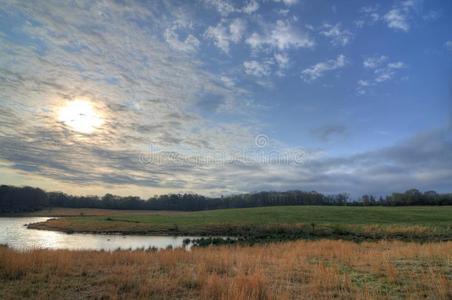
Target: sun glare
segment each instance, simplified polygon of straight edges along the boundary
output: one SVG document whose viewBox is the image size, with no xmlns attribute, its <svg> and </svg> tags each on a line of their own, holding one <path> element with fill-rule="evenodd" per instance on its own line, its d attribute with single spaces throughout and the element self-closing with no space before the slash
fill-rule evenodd
<svg viewBox="0 0 452 300">
<path fill-rule="evenodd" d="M 80 133 L 88 134 L 92 133 L 103 124 L 103 120 L 99 114 L 92 105 L 90 101 L 84 100 L 73 100 L 61 108 L 58 114 L 58 120 L 73 130 Z"/>
</svg>

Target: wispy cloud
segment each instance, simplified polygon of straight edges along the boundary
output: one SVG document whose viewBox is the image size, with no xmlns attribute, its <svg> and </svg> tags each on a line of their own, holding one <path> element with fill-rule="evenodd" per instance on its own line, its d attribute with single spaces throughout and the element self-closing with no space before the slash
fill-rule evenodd
<svg viewBox="0 0 452 300">
<path fill-rule="evenodd" d="M 383 16 L 383 18 L 389 28 L 406 32 L 410 30 L 411 26 L 410 22 L 413 17 L 412 15 L 416 12 L 417 7 L 421 1 L 413 0 L 407 0 L 401 2 L 396 5 Z"/>
<path fill-rule="evenodd" d="M 446 48 L 450 51 L 452 51 L 452 39 L 451 41 L 447 41 L 445 44 Z"/>
<path fill-rule="evenodd" d="M 314 65 L 306 69 L 301 72 L 301 76 L 304 81 L 309 82 L 313 81 L 325 75 L 325 73 L 345 67 L 347 63 L 345 56 L 341 54 L 335 59 L 331 59 L 324 62 L 321 62 Z"/>
<path fill-rule="evenodd" d="M 271 25 L 265 28 L 263 33 L 254 33 L 246 39 L 246 41 L 252 49 L 258 50 L 262 50 L 266 46 L 280 50 L 286 50 L 292 48 L 310 48 L 316 45 L 314 41 L 307 32 L 304 32 L 293 27 L 290 22 L 279 20 L 273 25 Z"/>
<path fill-rule="evenodd" d="M 283 3 L 288 6 L 291 6 L 296 4 L 300 1 L 298 0 L 272 0 L 275 2 L 279 2 Z"/>
<path fill-rule="evenodd" d="M 124 7 L 120 4 L 87 2 L 84 10 L 69 3 L 53 3 L 49 1 L 37 6 L 27 2 L 11 4 L 7 7 L 11 13 L 24 14 L 34 25 L 26 23 L 17 28 L 24 36 L 32 35 L 34 39 L 29 44 L 19 43 L 0 36 L 0 66 L 2 70 L 0 77 L 0 119 L 2 125 L 0 131 L 0 160 L 7 163 L 11 168 L 66 182 L 81 184 L 126 184 L 152 187 L 177 186 L 182 189 L 195 186 L 197 182 L 189 180 L 193 174 L 183 168 L 173 172 L 170 166 L 141 166 L 139 156 L 150 144 L 169 149 L 176 148 L 195 152 L 202 148 L 228 153 L 238 144 L 244 145 L 253 143 L 258 124 L 239 121 L 233 123 L 211 122 L 195 110 L 201 105 L 205 109 L 214 107 L 215 111 L 241 115 L 248 113 L 238 107 L 252 103 L 246 91 L 219 79 L 216 75 L 204 70 L 193 55 L 198 45 L 188 27 L 180 25 L 173 20 L 161 21 L 158 9 L 136 3 Z M 90 136 L 74 132 L 58 121 L 57 114 L 60 107 L 78 96 L 89 99 L 104 118 L 104 125 Z M 160 28 L 161 35 L 156 35 L 147 28 Z M 239 34 L 232 25 L 229 33 L 237 38 Z M 178 30 L 183 30 L 184 38 L 177 34 Z M 14 57 L 13 65 L 6 57 Z M 211 103 L 215 99 L 221 99 L 221 102 Z M 148 26 L 137 26 L 138 22 Z M 216 95 L 210 98 L 202 95 Z"/>
<path fill-rule="evenodd" d="M 375 69 L 379 67 L 385 62 L 386 62 L 388 58 L 386 56 L 382 55 L 378 56 L 371 56 L 364 59 L 363 64 L 364 67 L 370 69 Z"/>
<path fill-rule="evenodd" d="M 325 24 L 323 25 L 323 29 L 320 33 L 324 36 L 330 39 L 332 45 L 337 46 L 344 46 L 348 44 L 351 40 L 353 36 L 351 32 L 345 29 L 343 29 L 341 24 L 339 23 L 338 23 L 334 25 L 329 24 Z"/>
<path fill-rule="evenodd" d="M 231 44 L 238 43 L 242 38 L 246 30 L 246 23 L 242 20 L 237 18 L 228 24 L 223 20 L 215 26 L 209 26 L 205 33 L 206 38 L 214 40 L 215 45 L 226 53 L 228 53 Z"/>
<path fill-rule="evenodd" d="M 386 24 L 387 27 L 393 30 L 401 32 L 406 32 L 410 31 L 412 24 L 417 17 L 422 17 L 423 20 L 428 21 L 437 19 L 439 17 L 440 13 L 436 11 L 430 11 L 423 15 L 421 13 L 423 4 L 423 0 L 404 0 L 396 3 L 390 9 L 386 11 L 383 10 L 380 5 L 368 6 L 364 6 L 359 10 L 360 16 L 355 22 L 356 26 L 361 28 L 366 25 L 373 25 L 379 22 Z"/>
<path fill-rule="evenodd" d="M 388 57 L 381 55 L 375 55 L 367 57 L 363 60 L 363 67 L 368 70 L 371 71 L 373 76 L 371 78 L 364 80 L 359 80 L 358 83 L 357 92 L 360 96 L 366 94 L 367 88 L 373 86 L 375 86 L 386 81 L 393 79 L 399 71 L 407 67 L 406 64 L 400 61 L 394 62 L 388 62 Z"/>
<path fill-rule="evenodd" d="M 183 29 L 191 27 L 175 21 L 175 23 L 164 31 L 164 36 L 166 40 L 172 48 L 181 51 L 187 51 L 191 52 L 195 51 L 199 48 L 200 42 L 194 35 L 188 33 L 185 39 L 181 40 L 177 31 Z"/>
<path fill-rule="evenodd" d="M 372 25 L 381 20 L 381 16 L 379 11 L 379 7 L 380 6 L 377 5 L 373 6 L 367 6 L 360 8 L 359 12 L 360 16 L 360 18 L 359 19 L 355 21 L 355 25 L 360 28 L 364 26 L 365 25 Z"/>
<path fill-rule="evenodd" d="M 253 60 L 251 61 L 245 61 L 243 64 L 246 73 L 250 75 L 253 75 L 259 77 L 266 76 L 270 75 L 271 72 L 270 65 L 268 62 L 261 63 L 257 61 Z"/>
</svg>

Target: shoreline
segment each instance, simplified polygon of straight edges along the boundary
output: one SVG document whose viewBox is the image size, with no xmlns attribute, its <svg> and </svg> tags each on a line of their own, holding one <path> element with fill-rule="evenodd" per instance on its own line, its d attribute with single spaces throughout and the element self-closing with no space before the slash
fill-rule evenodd
<svg viewBox="0 0 452 300">
<path fill-rule="evenodd" d="M 201 226 L 193 228 L 173 227 L 158 227 L 147 224 L 134 223 L 132 227 L 120 228 L 125 223 L 118 221 L 112 221 L 106 228 L 104 224 L 98 224 L 97 228 L 77 227 L 77 223 L 70 222 L 71 218 L 53 218 L 43 222 L 27 224 L 27 228 L 39 230 L 56 231 L 71 234 L 77 233 L 86 234 L 145 236 L 198 236 L 206 239 L 207 245 L 223 243 L 216 238 L 228 237 L 235 238 L 237 243 L 249 244 L 301 240 L 318 240 L 322 239 L 333 240 L 345 240 L 358 242 L 388 240 L 393 240 L 416 242 L 444 242 L 452 240 L 452 234 L 448 228 L 427 227 L 403 225 L 349 225 L 311 224 L 272 224 L 263 226 L 237 225 L 225 224 L 221 226 Z"/>
</svg>

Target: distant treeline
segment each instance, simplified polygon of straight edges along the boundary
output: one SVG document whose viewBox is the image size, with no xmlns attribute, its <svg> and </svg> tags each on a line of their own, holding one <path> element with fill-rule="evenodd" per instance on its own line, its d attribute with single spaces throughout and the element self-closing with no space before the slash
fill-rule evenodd
<svg viewBox="0 0 452 300">
<path fill-rule="evenodd" d="M 193 194 L 175 194 L 155 196 L 145 200 L 133 196 L 123 197 L 107 194 L 102 197 L 94 196 L 74 196 L 59 192 L 46 192 L 39 188 L 27 187 L 18 187 L 4 185 L 0 187 L 0 213 L 27 212 L 53 207 L 80 208 L 94 208 L 127 210 L 174 210 L 191 211 L 230 208 L 238 208 L 272 206 L 299 205 L 338 205 L 361 206 L 398 206 L 421 205 L 452 205 L 452 194 L 439 194 L 433 191 L 421 192 L 415 188 L 402 193 L 394 193 L 385 197 L 376 198 L 370 195 L 364 195 L 358 200 L 351 200 L 348 194 L 325 195 L 317 192 L 291 191 L 283 192 L 263 192 L 234 195 L 216 198 Z"/>
</svg>

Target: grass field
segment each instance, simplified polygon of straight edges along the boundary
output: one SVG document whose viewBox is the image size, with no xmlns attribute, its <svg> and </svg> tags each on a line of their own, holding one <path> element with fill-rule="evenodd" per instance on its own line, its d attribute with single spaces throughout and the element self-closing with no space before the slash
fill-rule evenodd
<svg viewBox="0 0 452 300">
<path fill-rule="evenodd" d="M 343 233 L 390 233 L 396 236 L 400 234 L 419 234 L 425 237 L 440 235 L 446 239 L 451 238 L 452 216 L 452 207 L 356 207 L 334 206 L 286 206 L 282 207 L 270 207 L 239 209 L 231 209 L 207 211 L 178 213 L 127 214 L 74 217 L 66 217 L 32 225 L 32 228 L 73 232 L 144 234 L 230 235 L 271 234 L 277 231 L 287 232 L 297 229 L 322 236 Z"/>
<path fill-rule="evenodd" d="M 342 241 L 323 240 L 319 241 L 298 241 L 246 247 L 241 246 L 198 248 L 190 252 L 180 249 L 155 252 L 137 251 L 97 252 L 93 251 L 37 250 L 22 252 L 0 247 L 0 299 L 21 299 L 25 298 L 46 299 L 219 299 L 351 299 L 452 299 L 452 242 L 418 244 L 395 241 L 389 241 L 357 243 Z"/>
</svg>

